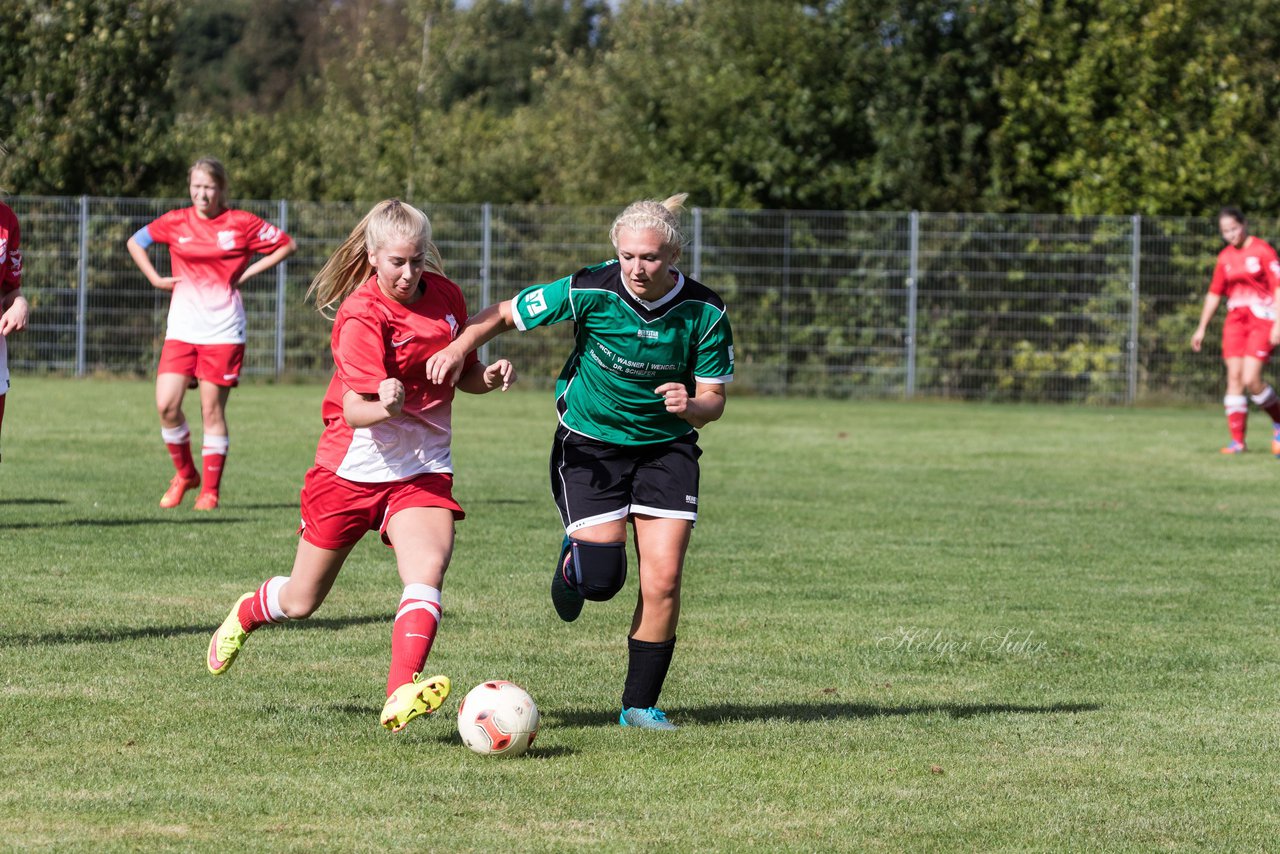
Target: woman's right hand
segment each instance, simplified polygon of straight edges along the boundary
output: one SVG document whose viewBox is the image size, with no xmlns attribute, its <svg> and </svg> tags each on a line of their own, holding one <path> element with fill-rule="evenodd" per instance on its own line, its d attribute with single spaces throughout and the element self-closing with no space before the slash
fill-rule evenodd
<svg viewBox="0 0 1280 854">
<path fill-rule="evenodd" d="M 1195 352 L 1200 352 L 1205 334 L 1205 330 L 1202 328 L 1197 328 L 1193 334 L 1190 341 L 1191 349 Z"/>
<path fill-rule="evenodd" d="M 403 384 L 400 380 L 393 378 L 387 378 L 380 382 L 378 392 L 379 401 L 384 407 L 390 416 L 395 416 L 401 413 L 404 403 L 405 389 Z"/>
<path fill-rule="evenodd" d="M 152 283 L 153 287 L 165 291 L 172 292 L 180 278 L 171 276 L 169 277 L 161 277 L 156 281 Z"/>
</svg>

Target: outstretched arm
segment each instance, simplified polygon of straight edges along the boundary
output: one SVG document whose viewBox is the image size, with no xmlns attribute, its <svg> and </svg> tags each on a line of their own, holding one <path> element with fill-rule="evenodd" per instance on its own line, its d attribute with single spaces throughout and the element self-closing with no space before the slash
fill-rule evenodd
<svg viewBox="0 0 1280 854">
<path fill-rule="evenodd" d="M 500 359 L 488 366 L 477 362 L 463 372 L 455 384 L 457 389 L 472 394 L 482 394 L 498 389 L 506 391 L 516 379 L 516 372 L 513 365 L 507 359 Z"/>
<path fill-rule="evenodd" d="M 511 302 L 507 300 L 487 307 L 471 318 L 456 339 L 428 359 L 426 366 L 427 378 L 431 383 L 456 385 L 462 372 L 466 355 L 498 335 L 515 328 Z"/>
</svg>

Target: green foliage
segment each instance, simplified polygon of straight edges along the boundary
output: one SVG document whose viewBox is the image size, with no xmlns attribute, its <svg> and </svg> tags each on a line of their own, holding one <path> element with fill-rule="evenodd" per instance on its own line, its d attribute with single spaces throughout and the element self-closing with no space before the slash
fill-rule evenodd
<svg viewBox="0 0 1280 854">
<path fill-rule="evenodd" d="M 995 196 L 1000 203 L 1012 208 L 1089 213 L 1203 214 L 1230 200 L 1252 208 L 1274 208 L 1280 201 L 1276 191 L 1279 164 L 1270 151 L 1280 125 L 1274 106 L 1280 98 L 1280 7 L 1271 2 L 1243 2 L 1226 6 L 1206 0 L 1078 0 L 1029 3 L 1017 22 L 1018 62 L 1001 69 L 1001 91 L 1007 115 L 996 136 Z"/>
<path fill-rule="evenodd" d="M 0 19 L 0 44 L 5 45 L 0 63 L 0 139 L 10 152 L 0 163 L 0 185 L 11 191 L 35 194 L 143 194 L 175 168 L 167 136 L 174 123 L 172 99 L 166 87 L 173 59 L 172 22 L 177 8 L 174 0 L 62 0 L 54 5 L 43 0 L 6 0 Z"/>
</svg>

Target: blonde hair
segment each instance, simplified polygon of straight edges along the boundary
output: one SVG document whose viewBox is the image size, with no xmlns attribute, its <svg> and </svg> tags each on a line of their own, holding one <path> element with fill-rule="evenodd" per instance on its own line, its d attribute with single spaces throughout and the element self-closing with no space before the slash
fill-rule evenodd
<svg viewBox="0 0 1280 854">
<path fill-rule="evenodd" d="M 680 227 L 679 216 L 684 209 L 684 203 L 689 194 L 681 192 L 662 201 L 650 199 L 633 202 L 624 209 L 613 222 L 610 232 L 610 239 L 616 250 L 618 243 L 618 236 L 622 230 L 654 230 L 662 236 L 663 245 L 680 250 L 686 245 L 687 239 Z"/>
<path fill-rule="evenodd" d="M 215 158 L 209 157 L 203 157 L 196 160 L 188 170 L 188 179 L 190 180 L 195 171 L 202 171 L 206 173 L 212 178 L 220 193 L 225 199 L 228 183 L 228 176 L 227 171 L 223 163 Z"/>
<path fill-rule="evenodd" d="M 388 199 L 375 205 L 331 256 L 312 281 L 306 295 L 307 299 L 313 299 L 321 313 L 337 305 L 375 272 L 367 257 L 392 240 L 407 240 L 425 249 L 427 270 L 444 276 L 442 261 L 432 239 L 431 224 L 426 215 L 412 206 L 397 199 Z"/>
</svg>

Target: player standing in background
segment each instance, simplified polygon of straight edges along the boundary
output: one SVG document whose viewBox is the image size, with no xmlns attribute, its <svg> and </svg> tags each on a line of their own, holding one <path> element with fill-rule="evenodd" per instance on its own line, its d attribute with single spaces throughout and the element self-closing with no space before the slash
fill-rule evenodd
<svg viewBox="0 0 1280 854">
<path fill-rule="evenodd" d="M 444 276 L 426 215 L 395 199 L 377 204 L 317 274 L 309 291 L 320 310 L 340 304 L 330 339 L 336 369 L 322 404 L 324 427 L 313 466 L 306 475 L 301 495 L 301 537 L 291 575 L 271 578 L 239 600 L 210 640 L 206 666 L 216 676 L 227 672 L 251 631 L 267 624 L 309 617 L 324 601 L 350 551 L 369 530 L 379 531 L 384 543 L 393 548 L 404 589 L 393 623 L 387 698 L 380 719 L 385 728 L 398 732 L 410 719 L 437 709 L 451 690 L 447 676 L 423 677 L 423 671 L 442 614 L 441 589 L 454 544 L 454 523 L 465 515 L 452 496 L 451 415 L 454 387 L 427 382 L 426 360 L 453 340 L 468 319 L 461 289 Z M 516 376 L 506 359 L 485 367 L 469 352 L 462 362 L 457 388 L 475 395 L 509 387 Z"/>
<path fill-rule="evenodd" d="M 127 242 L 128 252 L 154 288 L 172 292 L 165 339 L 158 367 L 156 398 L 163 439 L 177 471 L 159 504 L 164 509 L 178 506 L 186 491 L 204 485 L 195 503 L 196 510 L 213 510 L 218 506 L 220 484 L 229 447 L 226 407 L 231 388 L 237 385 L 245 351 L 246 319 L 240 289 L 249 278 L 278 264 L 295 251 L 295 243 L 284 231 L 248 212 L 230 208 L 227 201 L 227 173 L 221 161 L 203 157 L 189 169 L 189 191 L 193 206 L 168 212 L 135 233 Z M 190 447 L 190 431 L 182 406 L 185 392 L 192 381 L 198 382 L 203 426 L 202 473 L 196 469 Z M 173 276 L 161 277 L 152 263 L 146 250 L 154 243 L 168 244 Z"/>
<path fill-rule="evenodd" d="M 22 260 L 20 227 L 16 214 L 6 205 L 0 202 L 0 427 L 2 427 L 6 399 L 10 380 L 7 355 L 7 337 L 9 333 L 23 330 L 26 326 L 29 314 L 29 304 L 19 291 L 22 281 Z"/>
<path fill-rule="evenodd" d="M 656 705 L 674 653 L 684 559 L 698 511 L 699 455 L 696 430 L 721 417 L 734 367 L 732 333 L 723 301 L 707 287 L 688 278 L 676 268 L 684 243 L 678 220 L 686 195 L 636 202 L 617 216 L 609 233 L 618 259 L 589 267 L 552 283 L 527 288 L 508 301 L 483 309 L 458 339 L 428 363 L 428 377 L 439 383 L 457 375 L 466 353 L 502 332 L 574 321 L 575 346 L 556 383 L 556 403 L 559 419 L 551 456 L 551 487 L 566 534 L 550 585 L 553 605 L 563 621 L 576 620 L 586 599 L 601 601 L 613 598 L 625 582 L 627 521 L 632 523 L 639 566 L 639 593 L 628 638 L 628 667 L 622 697 L 621 725 L 661 730 L 676 729 Z"/>
<path fill-rule="evenodd" d="M 1199 352 L 1209 323 L 1225 293 L 1229 312 L 1223 328 L 1222 349 L 1227 377 L 1226 393 L 1223 400 L 1231 441 L 1220 451 L 1224 454 L 1238 454 L 1246 451 L 1246 429 L 1249 399 L 1269 414 L 1273 423 L 1272 454 L 1280 458 L 1280 401 L 1274 389 L 1262 380 L 1262 369 L 1280 339 L 1280 325 L 1274 321 L 1280 304 L 1280 262 L 1274 249 L 1265 241 L 1248 233 L 1246 220 L 1239 208 L 1225 207 L 1218 212 L 1220 233 L 1227 246 L 1220 251 L 1198 325 L 1190 341 L 1193 351 Z"/>
</svg>

